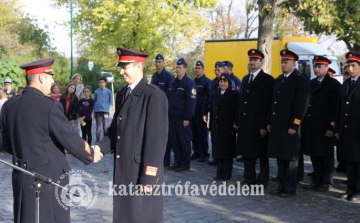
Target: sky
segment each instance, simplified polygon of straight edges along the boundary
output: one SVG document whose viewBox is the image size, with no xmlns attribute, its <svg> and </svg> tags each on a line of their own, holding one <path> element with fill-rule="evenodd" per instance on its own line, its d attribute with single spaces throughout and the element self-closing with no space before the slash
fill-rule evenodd
<svg viewBox="0 0 360 223">
<path fill-rule="evenodd" d="M 69 24 L 70 18 L 70 10 L 63 8 L 56 8 L 52 6 L 54 0 L 19 0 L 21 5 L 23 6 L 22 10 L 24 14 L 28 14 L 31 18 L 36 18 L 40 27 L 43 28 L 47 25 L 49 28 L 50 34 L 53 39 L 52 46 L 57 48 L 57 52 L 69 58 L 71 54 L 70 39 L 70 29 L 69 25 L 64 25 L 64 23 Z M 345 44 L 341 42 L 334 42 L 335 37 L 330 38 L 326 38 L 326 40 L 321 43 L 327 48 L 331 48 L 333 52 L 339 55 L 343 54 L 346 50 Z M 235 5 L 238 10 L 242 11 L 243 6 L 240 2 L 242 1 L 235 0 Z M 73 50 L 75 58 L 77 55 L 76 40 L 74 38 Z M 220 0 L 224 5 L 228 4 L 229 0 Z"/>
</svg>

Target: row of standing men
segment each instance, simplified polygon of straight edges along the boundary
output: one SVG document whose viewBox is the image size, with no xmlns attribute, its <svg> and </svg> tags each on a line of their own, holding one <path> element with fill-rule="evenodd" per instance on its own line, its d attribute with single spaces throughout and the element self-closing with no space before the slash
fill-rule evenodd
<svg viewBox="0 0 360 223">
<path fill-rule="evenodd" d="M 275 79 L 261 69 L 264 54 L 260 50 L 252 49 L 248 51 L 249 61 L 248 67 L 249 73 L 240 81 L 232 72 L 233 64 L 229 61 L 215 62 L 215 79 L 209 80 L 204 73 L 204 64 L 199 60 L 195 65 L 196 77 L 193 81 L 186 74 L 187 62 L 182 58 L 176 64 L 176 79 L 173 74 L 164 68 L 164 57 L 160 54 L 155 57 L 155 64 L 157 71 L 152 75 L 151 83 L 156 85 L 167 94 L 169 105 L 169 138 L 163 164 L 178 172 L 190 170 L 190 159 L 197 159 L 200 163 L 209 159 L 207 118 L 210 117 L 209 126 L 211 136 L 213 160 L 208 164 L 217 164 L 218 169 L 215 180 L 227 180 L 231 178 L 233 159 L 237 154 L 243 156 L 245 169 L 243 184 L 261 184 L 267 186 L 269 179 L 269 158 L 277 158 L 279 187 L 269 193 L 283 197 L 295 196 L 298 178 L 298 164 L 303 170 L 303 153 L 310 156 L 314 171 L 311 183 L 304 188 L 319 191 L 328 191 L 333 183 L 334 165 L 334 146 L 338 138 L 338 156 L 347 163 L 348 190 L 339 198 L 351 201 L 358 200 L 360 191 L 360 151 L 356 148 L 360 145 L 355 136 L 359 128 L 360 118 L 356 112 L 358 108 L 357 102 L 360 91 L 358 77 L 360 73 L 360 54 L 351 51 L 345 55 L 350 69 L 350 78 L 342 85 L 336 80 L 331 78 L 329 65 L 332 61 L 322 56 L 315 56 L 313 61 L 316 78 L 310 80 L 296 69 L 297 54 L 288 50 L 280 50 L 282 74 Z M 218 83 L 222 79 L 231 81 L 227 90 L 222 90 Z M 260 172 L 256 175 L 255 168 L 257 158 L 260 162 Z M 171 148 L 174 153 L 175 164 L 170 166 Z M 230 90 L 238 93 L 231 97 Z M 191 141 L 194 152 L 191 156 Z"/>
</svg>

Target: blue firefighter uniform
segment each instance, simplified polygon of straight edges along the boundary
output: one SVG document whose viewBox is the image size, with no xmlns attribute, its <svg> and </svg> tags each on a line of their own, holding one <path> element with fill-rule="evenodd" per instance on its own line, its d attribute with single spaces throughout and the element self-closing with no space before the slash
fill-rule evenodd
<svg viewBox="0 0 360 223">
<path fill-rule="evenodd" d="M 192 135 L 191 124 L 185 127 L 184 128 L 183 121 L 191 121 L 194 116 L 195 112 L 196 102 L 196 86 L 194 81 L 192 80 L 185 74 L 181 80 L 177 77 L 168 90 L 169 110 L 170 139 L 175 158 L 175 167 L 179 167 L 188 169 L 190 167 L 191 145 Z M 178 63 L 185 63 L 184 59 L 180 59 Z"/>
<path fill-rule="evenodd" d="M 196 154 L 200 156 L 208 156 L 208 132 L 207 125 L 203 120 L 203 108 L 206 94 L 210 85 L 210 79 L 206 78 L 205 74 L 200 77 L 194 79 L 197 89 L 197 94 L 195 116 L 193 119 L 192 127 L 193 139 L 193 148 L 194 154 Z M 199 61 L 198 60 L 197 65 L 197 66 L 201 66 L 203 62 Z"/>
</svg>

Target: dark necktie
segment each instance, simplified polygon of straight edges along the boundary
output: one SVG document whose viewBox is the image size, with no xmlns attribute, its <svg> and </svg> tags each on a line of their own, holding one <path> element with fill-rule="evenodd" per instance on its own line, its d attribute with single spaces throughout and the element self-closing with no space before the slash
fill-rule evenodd
<svg viewBox="0 0 360 223">
<path fill-rule="evenodd" d="M 321 85 L 321 81 L 318 81 L 317 84 L 317 86 L 320 86 Z"/>
<path fill-rule="evenodd" d="M 282 83 L 284 83 L 287 79 L 287 78 L 284 74 Z"/>
<path fill-rule="evenodd" d="M 252 75 L 251 73 L 250 78 L 248 83 L 251 84 L 253 80 L 253 73 Z"/>
<path fill-rule="evenodd" d="M 130 87 L 127 87 L 125 94 L 125 101 L 127 99 L 130 93 L 131 89 Z"/>
<path fill-rule="evenodd" d="M 353 89 L 353 88 L 355 85 L 356 81 L 355 80 L 351 80 L 349 91 L 349 93 L 351 93 Z"/>
</svg>

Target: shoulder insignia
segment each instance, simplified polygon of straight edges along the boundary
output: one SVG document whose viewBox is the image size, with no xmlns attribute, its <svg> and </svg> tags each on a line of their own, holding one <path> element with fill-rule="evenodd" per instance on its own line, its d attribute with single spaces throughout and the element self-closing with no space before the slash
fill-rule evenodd
<svg viewBox="0 0 360 223">
<path fill-rule="evenodd" d="M 156 176 L 157 174 L 158 168 L 156 167 L 150 166 L 146 166 L 145 173 L 145 175 L 152 176 Z"/>
<path fill-rule="evenodd" d="M 293 123 L 297 125 L 300 125 L 301 124 L 301 120 L 300 119 L 296 119 L 296 117 Z"/>
</svg>

